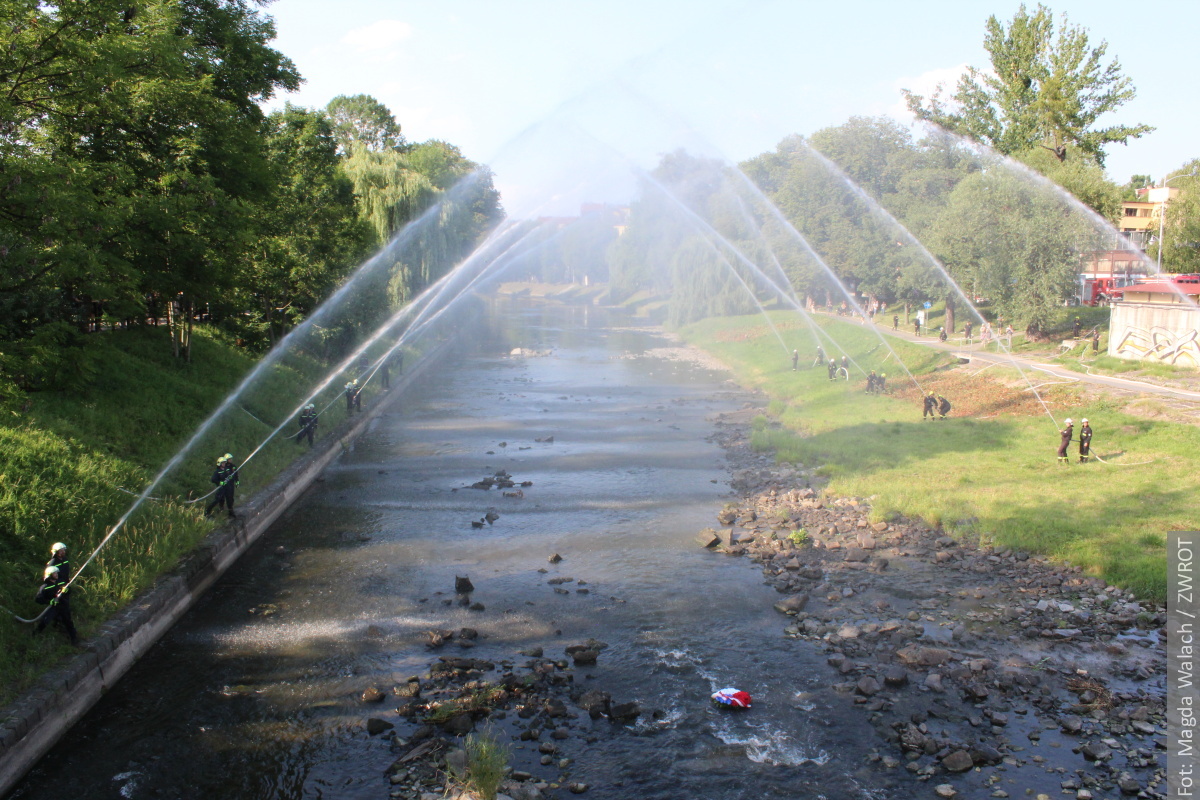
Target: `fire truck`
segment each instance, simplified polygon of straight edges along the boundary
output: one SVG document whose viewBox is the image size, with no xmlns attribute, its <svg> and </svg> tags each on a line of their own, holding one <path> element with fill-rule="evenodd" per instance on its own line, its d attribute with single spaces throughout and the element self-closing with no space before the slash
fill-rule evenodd
<svg viewBox="0 0 1200 800">
<path fill-rule="evenodd" d="M 1095 274 L 1084 273 L 1079 276 L 1080 286 L 1079 301 L 1081 305 L 1090 306 L 1105 306 L 1120 295 L 1119 290 L 1146 278 L 1145 274 L 1113 274 L 1109 273 Z"/>
</svg>

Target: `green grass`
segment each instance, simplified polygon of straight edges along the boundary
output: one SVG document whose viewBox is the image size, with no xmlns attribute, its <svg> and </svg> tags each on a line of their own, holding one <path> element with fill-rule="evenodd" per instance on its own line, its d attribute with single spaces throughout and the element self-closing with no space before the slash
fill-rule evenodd
<svg viewBox="0 0 1200 800">
<path fill-rule="evenodd" d="M 453 776 L 457 781 L 476 792 L 485 800 L 495 800 L 508 768 L 510 752 L 492 733 L 469 734 L 465 739 L 464 748 L 466 755 L 466 774 Z"/>
<path fill-rule="evenodd" d="M 871 498 L 873 515 L 880 520 L 892 512 L 920 518 L 953 532 L 972 532 L 997 545 L 1043 553 L 1082 566 L 1087 572 L 1160 601 L 1165 597 L 1165 532 L 1196 529 L 1200 522 L 1194 501 L 1200 486 L 1195 454 L 1200 451 L 1200 431 L 1196 427 L 1141 419 L 1123 413 L 1112 399 L 1076 406 L 1062 388 L 1053 401 L 1056 417 L 1089 417 L 1096 432 L 1092 451 L 1111 463 L 1063 466 L 1056 463 L 1057 429 L 1045 414 L 995 416 L 990 419 L 955 418 L 923 423 L 916 402 L 864 394 L 864 379 L 829 383 L 824 370 L 791 370 L 789 358 L 758 316 L 707 320 L 683 329 L 683 336 L 729 363 L 743 383 L 764 389 L 783 428 L 757 425 L 751 440 L 756 448 L 776 451 L 779 459 L 818 468 L 835 494 Z M 888 385 L 900 390 L 907 379 L 867 328 L 843 321 L 821 320 L 824 326 L 864 369 L 888 370 Z M 933 381 L 949 359 L 929 349 L 894 341 L 899 355 L 921 382 Z M 794 315 L 776 315 L 788 348 L 812 351 L 812 337 Z M 981 404 L 991 389 L 980 383 Z M 1007 378 L 999 369 L 988 372 L 988 377 Z"/>
<path fill-rule="evenodd" d="M 42 609 L 32 602 L 51 543 L 60 539 L 69 545 L 73 569 L 77 569 L 114 523 L 131 507 L 134 497 L 182 446 L 258 360 L 208 328 L 196 329 L 191 364 L 172 359 L 166 329 L 144 328 L 89 336 L 85 357 L 97 368 L 97 376 L 87 392 L 37 392 L 25 415 L 12 415 L 0 424 L 0 604 L 29 619 Z M 303 356 L 285 356 L 246 392 L 242 402 L 223 413 L 152 495 L 163 499 L 142 504 L 72 588 L 72 613 L 81 635 L 85 636 L 184 556 L 214 525 L 202 517 L 205 503 L 185 503 L 212 490 L 210 479 L 218 455 L 230 451 L 240 464 L 325 373 L 325 367 Z M 68 651 L 64 636 L 51 629 L 31 638 L 30 627 L 4 615 L 0 622 L 0 704 L 7 702 Z M 304 449 L 281 436 L 269 443 L 240 474 L 239 501 L 266 485 Z M 323 433 L 346 418 L 344 402 L 337 401 L 321 419 Z M 339 380 L 316 401 L 318 408 L 335 397 L 344 381 Z M 364 391 L 364 405 L 372 402 L 377 386 Z M 297 430 L 290 420 L 284 436 Z"/>
</svg>

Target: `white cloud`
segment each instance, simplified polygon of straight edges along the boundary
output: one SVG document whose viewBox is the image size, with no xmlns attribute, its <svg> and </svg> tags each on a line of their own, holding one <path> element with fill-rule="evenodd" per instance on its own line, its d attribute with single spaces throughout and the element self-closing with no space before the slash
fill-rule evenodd
<svg viewBox="0 0 1200 800">
<path fill-rule="evenodd" d="M 351 30 L 341 37 L 340 42 L 352 47 L 367 51 L 377 51 L 392 47 L 404 40 L 410 38 L 413 32 L 413 26 L 409 23 L 397 20 L 380 20 L 369 25 Z"/>
<path fill-rule="evenodd" d="M 940 85 L 944 86 L 944 95 L 954 94 L 959 79 L 968 69 L 966 62 L 956 66 L 929 70 L 917 76 L 900 78 L 893 83 L 896 100 L 885 109 L 885 114 L 905 123 L 911 122 L 915 119 L 909 111 L 901 90 L 905 89 L 915 94 L 928 98 L 935 93 Z"/>
</svg>

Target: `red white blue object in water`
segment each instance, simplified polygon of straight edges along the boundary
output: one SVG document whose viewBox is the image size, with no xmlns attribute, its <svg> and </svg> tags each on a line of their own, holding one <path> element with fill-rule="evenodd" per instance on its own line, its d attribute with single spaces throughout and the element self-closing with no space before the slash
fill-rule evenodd
<svg viewBox="0 0 1200 800">
<path fill-rule="evenodd" d="M 730 706 L 736 708 L 751 708 L 751 698 L 748 693 L 732 688 L 724 688 L 712 694 L 712 700 L 716 703 Z"/>
</svg>

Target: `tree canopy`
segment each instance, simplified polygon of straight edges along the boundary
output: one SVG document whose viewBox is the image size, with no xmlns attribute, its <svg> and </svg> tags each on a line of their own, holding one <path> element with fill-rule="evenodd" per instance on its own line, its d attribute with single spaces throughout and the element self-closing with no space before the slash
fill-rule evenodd
<svg viewBox="0 0 1200 800">
<path fill-rule="evenodd" d="M 247 347 L 267 347 L 308 315 L 377 248 L 437 203 L 439 211 L 407 253 L 382 260 L 374 294 L 360 292 L 363 302 L 322 323 L 331 357 L 358 339 L 401 302 L 452 267 L 503 214 L 489 173 L 446 142 L 406 143 L 390 110 L 370 96 L 339 97 L 328 111 L 290 107 L 266 117 L 261 104 L 279 92 L 297 89 L 301 79 L 290 59 L 271 47 L 274 25 L 251 0 L 7 0 L 0 37 L 0 310 L 0 395 L 13 385 L 29 391 L 87 381 L 72 355 L 88 345 L 88 333 L 121 325 L 168 323 L 175 353 L 187 359 L 193 322 L 202 317 L 230 329 Z"/>
<path fill-rule="evenodd" d="M 1069 24 L 1065 14 L 1057 30 L 1052 12 L 1040 3 L 1031 14 L 1023 4 L 1006 27 L 995 15 L 987 20 L 984 44 L 991 62 L 989 70 L 970 67 L 960 79 L 954 94 L 946 99 L 941 88 L 928 100 L 905 89 L 908 107 L 917 117 L 991 146 L 1004 155 L 1014 155 L 1041 147 L 1053 153 L 1059 161 L 1065 161 L 1073 150 L 1103 167 L 1106 145 L 1140 137 L 1154 129 L 1145 124 L 1097 127 L 1098 119 L 1133 99 L 1136 91 L 1115 57 L 1106 62 L 1107 42 L 1092 46 L 1086 29 Z"/>
<path fill-rule="evenodd" d="M 326 107 L 326 112 L 332 120 L 340 151 L 345 155 L 357 146 L 372 151 L 383 151 L 403 148 L 405 141 L 401 134 L 401 127 L 389 109 L 372 96 L 361 94 L 352 96 L 340 95 L 331 100 Z"/>
</svg>

